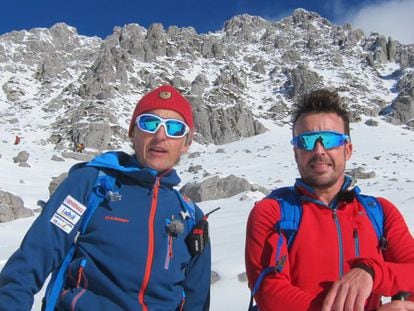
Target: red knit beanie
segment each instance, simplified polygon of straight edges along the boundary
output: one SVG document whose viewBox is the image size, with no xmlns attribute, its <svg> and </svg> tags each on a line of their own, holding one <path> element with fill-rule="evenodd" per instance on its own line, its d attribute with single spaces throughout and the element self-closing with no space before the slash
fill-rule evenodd
<svg viewBox="0 0 414 311">
<path fill-rule="evenodd" d="M 158 109 L 165 109 L 174 111 L 180 114 L 191 130 L 194 127 L 192 109 L 191 105 L 176 89 L 169 85 L 164 85 L 157 88 L 143 96 L 136 106 L 134 111 L 133 116 L 130 122 L 129 131 L 129 137 L 131 137 L 135 124 L 136 118 L 141 114 L 151 110 Z"/>
</svg>

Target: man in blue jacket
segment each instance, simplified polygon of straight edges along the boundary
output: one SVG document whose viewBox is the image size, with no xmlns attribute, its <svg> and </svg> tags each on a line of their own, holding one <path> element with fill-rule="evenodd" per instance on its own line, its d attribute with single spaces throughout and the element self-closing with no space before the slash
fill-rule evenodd
<svg viewBox="0 0 414 311">
<path fill-rule="evenodd" d="M 71 169 L 67 178 L 57 189 L 27 233 L 20 247 L 11 257 L 0 274 L 0 310 L 30 310 L 33 304 L 33 297 L 41 288 L 49 274 L 59 268 L 75 241 L 74 253 L 70 258 L 67 270 L 63 275 L 63 285 L 58 290 L 56 306 L 52 306 L 47 294 L 42 309 L 69 310 L 208 310 L 211 263 L 210 243 L 208 242 L 201 254 L 192 254 L 186 239 L 193 225 L 204 216 L 197 206 L 186 203 L 173 187 L 181 181 L 173 167 L 190 147 L 194 126 L 191 104 L 172 86 L 164 85 L 145 95 L 137 104 L 129 128 L 129 135 L 135 152 L 133 156 L 120 152 L 109 152 L 97 157 L 90 162 L 76 165 Z M 102 196 L 83 233 L 78 231 L 90 205 L 101 191 Z M 111 176 L 115 183 L 109 190 L 102 193 L 103 186 L 96 181 L 103 176 Z M 56 285 L 51 284 L 47 292 L 53 291 Z"/>
</svg>

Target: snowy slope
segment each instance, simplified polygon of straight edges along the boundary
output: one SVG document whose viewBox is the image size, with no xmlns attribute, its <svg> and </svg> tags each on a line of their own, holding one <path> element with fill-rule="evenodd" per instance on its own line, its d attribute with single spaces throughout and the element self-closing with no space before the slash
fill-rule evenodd
<svg viewBox="0 0 414 311">
<path fill-rule="evenodd" d="M 406 218 L 411 230 L 414 232 L 414 168 L 413 164 L 414 154 L 414 137 L 412 132 L 379 120 L 379 127 L 368 127 L 363 122 L 352 124 L 352 136 L 355 152 L 348 164 L 348 168 L 363 166 L 368 171 L 376 171 L 376 178 L 358 181 L 363 192 L 388 198 L 398 206 Z M 177 168 L 183 178 L 183 184 L 198 178 L 186 171 L 190 164 L 200 164 L 208 172 L 225 176 L 232 174 L 246 178 L 250 181 L 269 188 L 273 188 L 291 184 L 297 176 L 296 168 L 289 143 L 290 127 L 279 127 L 267 121 L 266 125 L 269 131 L 264 134 L 222 146 L 224 153 L 215 153 L 218 147 L 213 145 L 207 146 L 194 144 L 190 152 L 201 151 L 201 157 L 189 159 L 185 155 Z M 248 304 L 249 294 L 246 283 L 238 281 L 238 275 L 244 272 L 244 243 L 245 227 L 248 214 L 255 201 L 264 196 L 258 192 L 248 192 L 226 199 L 202 202 L 200 205 L 206 213 L 219 205 L 221 209 L 210 216 L 211 235 L 213 251 L 213 270 L 219 274 L 222 279 L 212 286 L 212 310 L 244 310 Z M 50 160 L 51 156 L 58 153 L 50 148 L 32 144 L 23 138 L 21 145 L 13 146 L 14 137 L 10 135 L 3 138 L 0 144 L 1 155 L 0 162 L 0 189 L 10 191 L 22 197 L 27 207 L 35 210 L 37 200 L 41 199 L 46 200 L 48 196 L 47 188 L 52 176 L 56 176 L 70 167 L 75 161 L 56 162 Z M 32 222 L 34 217 L 0 224 L 0 269 L 11 254 L 18 246 L 25 232 Z M 30 154 L 29 163 L 31 168 L 18 167 L 12 160 L 19 150 L 27 150 Z M 40 295 L 37 295 L 34 310 L 39 310 Z M 125 146 L 124 150 L 130 152 L 129 146 Z"/>
</svg>

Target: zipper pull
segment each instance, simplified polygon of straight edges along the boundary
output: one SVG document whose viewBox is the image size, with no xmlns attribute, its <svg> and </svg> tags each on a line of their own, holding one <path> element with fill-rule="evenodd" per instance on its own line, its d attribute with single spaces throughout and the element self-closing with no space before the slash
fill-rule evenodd
<svg viewBox="0 0 414 311">
<path fill-rule="evenodd" d="M 80 286 L 80 282 L 81 282 L 84 269 L 85 265 L 86 267 L 86 261 L 87 263 L 86 259 L 83 259 L 80 264 L 79 270 L 78 271 L 78 275 L 77 279 L 76 288 L 79 288 Z"/>
<path fill-rule="evenodd" d="M 333 214 L 334 215 L 332 215 L 334 220 L 337 220 L 337 213 L 336 208 L 333 208 L 332 210 Z"/>
<path fill-rule="evenodd" d="M 160 185 L 160 177 L 157 176 L 152 189 L 153 194 L 153 198 L 156 198 L 157 197 L 158 189 Z"/>
<path fill-rule="evenodd" d="M 355 256 L 358 257 L 360 256 L 359 238 L 358 229 L 356 228 L 354 228 L 353 233 L 354 244 L 355 250 Z"/>
<path fill-rule="evenodd" d="M 173 245 L 173 239 L 172 235 L 168 234 L 167 251 L 167 252 L 164 264 L 164 269 L 167 270 L 169 269 L 170 262 L 173 257 L 173 248 L 172 243 Z"/>
<path fill-rule="evenodd" d="M 173 242 L 173 238 L 170 234 L 168 237 L 168 252 L 169 258 L 173 258 L 173 246 L 172 248 Z"/>
</svg>

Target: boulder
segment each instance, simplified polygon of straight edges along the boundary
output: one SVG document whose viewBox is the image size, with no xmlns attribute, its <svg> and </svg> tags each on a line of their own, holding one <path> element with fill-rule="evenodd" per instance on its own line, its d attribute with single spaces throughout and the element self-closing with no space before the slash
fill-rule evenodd
<svg viewBox="0 0 414 311">
<path fill-rule="evenodd" d="M 365 172 L 365 169 L 362 167 L 358 167 L 346 171 L 345 173 L 350 176 L 351 176 L 356 179 L 365 179 L 374 178 L 376 175 L 375 171 Z"/>
<path fill-rule="evenodd" d="M 58 176 L 57 177 L 53 177 L 51 182 L 50 183 L 48 188 L 50 197 L 53 194 L 56 189 L 60 184 L 68 175 L 68 174 L 69 173 L 65 172 L 63 173 L 62 173 Z"/>
<path fill-rule="evenodd" d="M 14 164 L 15 163 L 19 163 L 19 164 L 27 162 L 27 161 L 29 158 L 29 153 L 26 151 L 20 151 L 16 157 L 13 157 Z"/>
<path fill-rule="evenodd" d="M 34 215 L 33 211 L 24 207 L 24 203 L 21 198 L 9 192 L 3 191 L 0 190 L 0 223 L 14 220 L 20 218 L 29 217 Z"/>
<path fill-rule="evenodd" d="M 211 284 L 213 284 L 220 280 L 221 279 L 220 275 L 216 272 L 215 271 L 211 271 Z"/>
<path fill-rule="evenodd" d="M 188 183 L 181 188 L 179 191 L 194 201 L 199 202 L 209 200 L 213 200 L 223 198 L 228 198 L 245 191 L 259 191 L 266 194 L 269 193 L 269 190 L 265 188 L 258 185 L 249 183 L 246 179 L 238 177 L 234 175 L 230 175 L 224 178 L 220 178 L 219 176 L 214 176 L 210 177 L 199 183 L 195 182 Z"/>
</svg>

